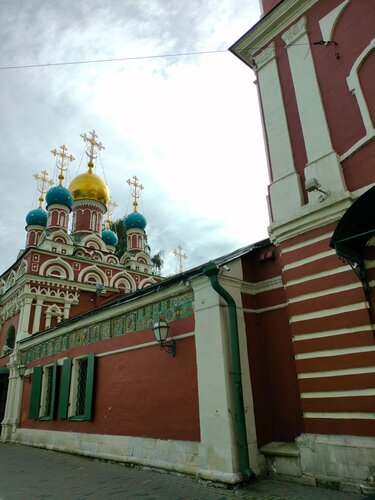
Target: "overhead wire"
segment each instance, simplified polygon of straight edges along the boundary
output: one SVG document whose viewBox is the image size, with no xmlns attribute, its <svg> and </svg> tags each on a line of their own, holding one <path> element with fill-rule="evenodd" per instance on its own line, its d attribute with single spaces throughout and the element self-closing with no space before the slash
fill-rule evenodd
<svg viewBox="0 0 375 500">
<path fill-rule="evenodd" d="M 227 53 L 229 49 L 217 49 L 219 50 L 197 51 L 162 54 L 156 54 L 141 56 L 132 56 L 117 58 L 99 59 L 56 62 L 46 63 L 30 64 L 14 65 L 0 66 L 0 70 L 25 69 L 33 68 L 50 67 L 73 65 L 91 64 L 126 61 L 152 59 L 163 58 L 180 57 L 197 55 L 201 55 Z M 332 44 L 337 45 L 337 43 L 333 41 L 326 41 L 322 40 L 317 42 L 305 43 L 296 43 L 292 45 L 297 46 L 328 45 Z M 264 46 L 251 46 L 246 49 L 262 49 Z M 275 45 L 275 47 L 280 47 L 284 48 L 287 46 L 283 45 Z"/>
</svg>

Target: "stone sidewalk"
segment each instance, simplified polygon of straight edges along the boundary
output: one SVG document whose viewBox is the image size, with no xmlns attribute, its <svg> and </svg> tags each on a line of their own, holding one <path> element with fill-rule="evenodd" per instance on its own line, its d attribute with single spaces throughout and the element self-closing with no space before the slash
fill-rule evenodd
<svg viewBox="0 0 375 500">
<path fill-rule="evenodd" d="M 8 443 L 0 445 L 0 500 L 42 500 L 46 499 L 63 500 L 109 499 L 122 500 L 142 499 L 147 500 L 225 500 L 235 499 L 304 500 L 356 500 L 365 499 L 365 496 L 268 480 L 259 481 L 242 488 L 227 490 L 184 476 L 131 467 L 113 463 L 108 463 L 77 456 Z"/>
</svg>

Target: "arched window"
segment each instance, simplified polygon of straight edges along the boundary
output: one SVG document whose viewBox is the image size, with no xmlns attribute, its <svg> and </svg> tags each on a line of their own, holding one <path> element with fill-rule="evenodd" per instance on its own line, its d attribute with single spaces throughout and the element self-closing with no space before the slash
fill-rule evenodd
<svg viewBox="0 0 375 500">
<path fill-rule="evenodd" d="M 5 340 L 5 346 L 13 350 L 15 346 L 16 333 L 13 325 L 11 325 L 8 329 Z"/>
</svg>

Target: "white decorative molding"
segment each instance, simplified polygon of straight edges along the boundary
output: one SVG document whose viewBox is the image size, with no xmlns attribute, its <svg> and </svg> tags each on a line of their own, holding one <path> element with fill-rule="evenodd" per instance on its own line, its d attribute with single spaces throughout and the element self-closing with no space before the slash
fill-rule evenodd
<svg viewBox="0 0 375 500">
<path fill-rule="evenodd" d="M 103 284 L 104 286 L 108 286 L 108 279 L 106 275 L 103 270 L 102 270 L 95 265 L 93 265 L 83 269 L 79 274 L 77 280 L 80 282 L 89 283 L 93 284 L 93 282 L 87 281 L 92 277 L 96 278 L 97 282 Z"/>
<path fill-rule="evenodd" d="M 349 75 L 347 78 L 347 82 L 350 93 L 356 97 L 364 126 L 366 130 L 366 135 L 362 138 L 341 156 L 342 161 L 346 159 L 354 153 L 354 152 L 362 147 L 375 137 L 375 129 L 369 112 L 364 94 L 361 85 L 359 77 L 359 70 L 366 59 L 375 49 L 375 39 L 373 39 L 367 47 L 363 50 L 354 63 L 352 67 Z"/>
<path fill-rule="evenodd" d="M 47 276 L 49 269 L 57 269 L 55 270 L 62 268 L 66 273 L 66 277 L 67 279 L 72 281 L 74 278 L 74 273 L 71 267 L 66 261 L 59 257 L 55 259 L 51 259 L 45 262 L 40 266 L 40 269 L 39 274 L 42 276 Z"/>
<path fill-rule="evenodd" d="M 313 6 L 319 0 L 283 0 L 263 18 L 247 33 L 229 49 L 248 65 L 252 68 L 254 56 L 259 50 L 259 48 L 266 46 L 278 35 Z"/>
<path fill-rule="evenodd" d="M 258 70 L 263 66 L 275 58 L 276 58 L 276 55 L 275 44 L 273 41 L 270 45 L 256 56 L 255 55 L 254 60 L 256 65 L 256 69 Z"/>
<path fill-rule="evenodd" d="M 292 44 L 296 41 L 303 35 L 306 33 L 307 29 L 307 19 L 306 17 L 302 17 L 298 22 L 290 27 L 287 31 L 282 34 L 282 38 L 286 45 L 287 46 L 291 45 Z"/>
<path fill-rule="evenodd" d="M 254 283 L 249 283 L 243 282 L 241 288 L 241 292 L 247 294 L 254 295 L 271 290 L 284 287 L 281 276 L 277 276 L 277 277 L 269 279 Z"/>
<path fill-rule="evenodd" d="M 344 0 L 341 4 L 334 9 L 319 21 L 319 23 L 322 35 L 322 39 L 325 41 L 331 41 L 333 37 L 333 33 L 336 26 L 337 22 L 343 11 L 348 4 L 350 0 Z"/>
</svg>

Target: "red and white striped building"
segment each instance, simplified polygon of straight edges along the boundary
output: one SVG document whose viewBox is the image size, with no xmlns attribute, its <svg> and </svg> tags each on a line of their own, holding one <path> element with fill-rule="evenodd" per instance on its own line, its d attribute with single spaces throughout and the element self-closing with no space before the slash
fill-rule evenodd
<svg viewBox="0 0 375 500">
<path fill-rule="evenodd" d="M 374 481 L 375 449 L 375 351 L 372 290 L 374 261 L 373 243 L 375 192 L 369 191 L 375 181 L 375 102 L 373 90 L 375 82 L 375 3 L 371 0 L 262 0 L 262 19 L 229 49 L 255 72 L 263 121 L 270 176 L 269 197 L 270 223 L 269 234 L 280 256 L 281 272 L 294 355 L 303 420 L 302 433 L 297 439 L 303 474 L 332 481 Z"/>
</svg>

